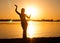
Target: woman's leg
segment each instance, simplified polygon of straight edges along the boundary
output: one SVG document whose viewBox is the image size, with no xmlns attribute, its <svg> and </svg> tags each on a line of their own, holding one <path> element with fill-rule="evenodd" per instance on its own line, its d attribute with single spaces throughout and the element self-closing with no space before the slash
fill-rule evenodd
<svg viewBox="0 0 60 43">
<path fill-rule="evenodd" d="M 23 39 L 26 39 L 27 37 L 26 29 L 24 29 L 23 32 Z"/>
<path fill-rule="evenodd" d="M 23 31 L 23 39 L 26 39 L 27 37 L 27 24 L 23 24 L 25 25 L 22 25 Z"/>
</svg>

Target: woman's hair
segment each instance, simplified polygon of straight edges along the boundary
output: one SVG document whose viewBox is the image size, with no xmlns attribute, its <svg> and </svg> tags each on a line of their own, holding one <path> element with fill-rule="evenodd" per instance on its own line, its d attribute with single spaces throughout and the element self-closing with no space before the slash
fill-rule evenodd
<svg viewBox="0 0 60 43">
<path fill-rule="evenodd" d="M 23 7 L 21 10 L 25 10 Z"/>
<path fill-rule="evenodd" d="M 21 10 L 21 13 L 24 13 L 25 11 L 25 9 L 23 7 Z"/>
</svg>

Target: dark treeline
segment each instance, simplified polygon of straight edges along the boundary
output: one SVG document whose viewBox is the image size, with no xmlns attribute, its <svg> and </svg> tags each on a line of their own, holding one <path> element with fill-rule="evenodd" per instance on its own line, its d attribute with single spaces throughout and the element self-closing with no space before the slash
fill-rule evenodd
<svg viewBox="0 0 60 43">
<path fill-rule="evenodd" d="M 40 20 L 27 20 L 30 21 L 49 21 L 56 22 L 60 22 L 60 20 L 56 20 L 50 19 L 42 19 Z M 20 19 L 0 19 L 0 21 L 20 21 Z"/>
<path fill-rule="evenodd" d="M 21 21 L 18 19 L 0 19 L 0 21 Z"/>
</svg>

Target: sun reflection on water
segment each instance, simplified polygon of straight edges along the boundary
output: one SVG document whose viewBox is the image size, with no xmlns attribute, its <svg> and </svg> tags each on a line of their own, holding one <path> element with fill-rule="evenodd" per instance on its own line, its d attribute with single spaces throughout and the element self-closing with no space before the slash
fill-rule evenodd
<svg viewBox="0 0 60 43">
<path fill-rule="evenodd" d="M 33 25 L 32 21 L 31 20 L 28 24 L 27 35 L 27 37 L 32 38 L 33 38 L 33 37 L 35 30 L 34 26 Z"/>
</svg>

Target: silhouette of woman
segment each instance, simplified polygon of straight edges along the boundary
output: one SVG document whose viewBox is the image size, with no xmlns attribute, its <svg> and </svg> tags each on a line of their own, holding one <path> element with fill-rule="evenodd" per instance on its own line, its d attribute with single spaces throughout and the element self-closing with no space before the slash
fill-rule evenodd
<svg viewBox="0 0 60 43">
<path fill-rule="evenodd" d="M 21 23 L 23 30 L 23 39 L 27 39 L 26 38 L 27 33 L 26 35 L 27 28 L 27 24 L 28 26 L 27 21 L 25 17 L 30 18 L 30 16 L 28 17 L 25 13 L 25 9 L 23 8 L 22 7 L 21 12 L 20 14 L 17 10 L 17 7 L 19 6 L 15 5 L 16 9 L 15 7 L 15 12 L 19 15 L 21 19 Z"/>
</svg>

